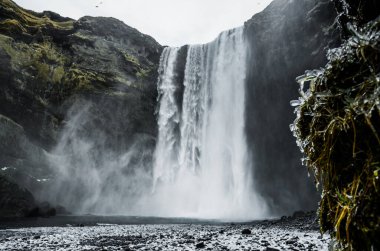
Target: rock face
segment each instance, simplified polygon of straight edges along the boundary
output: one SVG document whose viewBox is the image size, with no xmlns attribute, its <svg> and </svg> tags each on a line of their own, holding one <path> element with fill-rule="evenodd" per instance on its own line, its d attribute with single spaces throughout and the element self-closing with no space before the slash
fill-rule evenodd
<svg viewBox="0 0 380 251">
<path fill-rule="evenodd" d="M 296 77 L 303 74 L 306 69 L 312 69 L 324 66 L 327 61 L 326 56 L 326 47 L 333 47 L 338 40 L 338 35 L 333 24 L 336 16 L 334 7 L 330 1 L 298 0 L 275 0 L 266 9 L 245 23 L 245 31 L 249 40 L 250 52 L 248 65 L 246 117 L 247 121 L 246 130 L 252 158 L 255 165 L 255 183 L 257 188 L 268 202 L 273 212 L 287 214 L 300 209 L 308 210 L 317 207 L 318 196 L 311 178 L 307 181 L 307 169 L 301 166 L 301 155 L 290 131 L 289 126 L 294 119 L 293 109 L 288 102 L 297 98 L 299 85 L 294 81 Z"/>
<path fill-rule="evenodd" d="M 35 206 L 35 202 L 33 197 L 31 193 L 6 179 L 2 176 L 0 176 L 0 217 L 7 216 L 26 216 L 30 209 L 31 209 Z"/>
<path fill-rule="evenodd" d="M 37 13 L 23 9 L 10 0 L 5 0 L 0 3 L 0 83 L 1 87 L 0 98 L 0 168 L 6 167 L 2 173 L 13 178 L 33 191 L 48 174 L 49 166 L 44 157 L 38 158 L 51 150 L 59 142 L 61 130 L 68 124 L 68 112 L 75 106 L 77 112 L 81 111 L 81 107 L 91 105 L 84 129 L 97 124 L 98 131 L 89 133 L 88 137 L 93 137 L 100 133 L 107 135 L 104 144 L 116 151 L 123 151 L 133 143 L 131 139 L 138 135 L 156 136 L 156 123 L 154 112 L 156 101 L 156 83 L 159 58 L 163 48 L 152 38 L 136 30 L 113 18 L 93 17 L 84 17 L 76 21 L 48 11 Z"/>
</svg>

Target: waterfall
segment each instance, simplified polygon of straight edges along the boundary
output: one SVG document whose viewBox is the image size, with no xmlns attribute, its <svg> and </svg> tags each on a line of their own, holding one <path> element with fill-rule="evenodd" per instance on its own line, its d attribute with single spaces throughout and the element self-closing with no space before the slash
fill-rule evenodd
<svg viewBox="0 0 380 251">
<path fill-rule="evenodd" d="M 245 132 L 245 88 L 247 47 L 244 38 L 243 27 L 224 32 L 213 42 L 202 45 L 194 45 L 177 48 L 165 47 L 160 59 L 158 86 L 158 137 L 154 146 L 154 139 L 148 135 L 138 135 L 125 141 L 130 145 L 120 144 L 120 132 L 128 126 L 128 120 L 124 119 L 134 110 L 122 102 L 112 102 L 106 98 L 95 103 L 86 99 L 76 101 L 67 114 L 67 121 L 58 144 L 48 156 L 48 160 L 54 173 L 54 177 L 39 194 L 39 198 L 46 198 L 55 205 L 61 204 L 76 213 L 115 214 L 145 216 L 184 217 L 243 220 L 266 217 L 266 205 L 255 191 L 252 174 L 254 166 L 248 153 Z M 104 116 L 108 119 L 99 120 L 97 116 Z M 107 115 L 112 108 L 112 116 Z"/>
<path fill-rule="evenodd" d="M 154 159 L 153 177 L 154 181 L 153 192 L 157 214 L 163 216 L 184 216 L 206 218 L 239 218 L 243 219 L 264 217 L 266 209 L 265 204 L 255 192 L 254 187 L 252 173 L 253 164 L 249 162 L 245 132 L 245 84 L 247 47 L 244 38 L 243 27 L 224 32 L 213 42 L 203 45 L 192 45 L 188 47 L 183 83 L 178 82 L 178 62 L 180 49 L 167 47 L 162 54 L 160 64 L 158 84 L 159 99 L 158 110 L 158 124 L 159 132 Z M 182 101 L 179 95 L 175 94 L 183 89 Z"/>
</svg>

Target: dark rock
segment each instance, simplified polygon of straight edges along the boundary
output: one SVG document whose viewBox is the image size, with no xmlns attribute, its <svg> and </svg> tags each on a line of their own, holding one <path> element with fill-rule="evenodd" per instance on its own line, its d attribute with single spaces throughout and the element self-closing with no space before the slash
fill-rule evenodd
<svg viewBox="0 0 380 251">
<path fill-rule="evenodd" d="M 0 217 L 17 216 L 19 217 L 27 215 L 28 211 L 35 206 L 35 202 L 34 198 L 30 192 L 22 188 L 0 175 Z"/>
<path fill-rule="evenodd" d="M 296 243 L 297 243 L 297 239 L 289 239 L 291 240 L 287 240 L 285 243 L 288 245 L 292 245 Z"/>
<path fill-rule="evenodd" d="M 197 243 L 196 246 L 197 249 L 201 249 L 206 247 L 207 246 L 203 243 L 205 242 L 199 242 L 201 243 Z"/>
<path fill-rule="evenodd" d="M 40 209 L 39 207 L 35 207 L 33 208 L 26 213 L 26 217 L 38 217 L 42 214 L 40 214 Z"/>
<path fill-rule="evenodd" d="M 281 251 L 279 249 L 271 247 L 266 247 L 266 249 L 264 250 L 269 251 Z"/>
<path fill-rule="evenodd" d="M 301 217 L 306 215 L 307 214 L 303 211 L 296 211 L 293 213 L 293 217 Z"/>
<path fill-rule="evenodd" d="M 26 215 L 28 217 L 51 217 L 57 215 L 56 210 L 53 206 L 52 208 L 48 202 L 42 202 L 36 207 L 35 207 L 29 211 Z"/>
<path fill-rule="evenodd" d="M 249 229 L 243 229 L 242 232 L 243 235 L 250 235 L 251 234 L 251 230 Z"/>
<path fill-rule="evenodd" d="M 326 56 L 326 49 L 335 47 L 339 42 L 338 28 L 334 25 L 337 14 L 331 0 L 274 0 L 264 11 L 255 15 L 245 23 L 245 30 L 250 48 L 248 58 L 248 70 L 246 96 L 246 129 L 248 145 L 261 147 L 252 147 L 250 156 L 254 156 L 255 170 L 255 183 L 257 188 L 262 196 L 272 202 L 269 206 L 272 212 L 282 215 L 289 215 L 299 208 L 304 210 L 315 209 L 320 196 L 315 190 L 315 186 L 312 179 L 307 179 L 307 169 L 302 166 L 300 153 L 288 126 L 293 122 L 294 118 L 293 108 L 289 105 L 289 101 L 297 98 L 299 85 L 295 81 L 296 76 L 303 75 L 306 69 L 312 69 L 324 66 L 327 61 Z"/>
<path fill-rule="evenodd" d="M 84 17 L 78 20 L 63 17 L 52 12 L 37 13 L 23 9 L 10 0 L 5 0 L 0 2 L 0 70 L 0 131 L 5 133 L 0 133 L 0 167 L 11 167 L 6 174 L 18 184 L 23 184 L 31 193 L 39 193 L 45 190 L 47 185 L 40 181 L 52 176 L 50 165 L 44 156 L 45 151 L 49 152 L 57 143 L 63 128 L 69 117 L 69 111 L 76 104 L 83 110 L 83 105 L 90 104 L 88 117 L 92 119 L 85 126 L 90 129 L 82 133 L 91 138 L 96 138 L 100 133 L 105 135 L 104 147 L 113 152 L 125 152 L 137 137 L 143 137 L 151 148 L 155 146 L 154 139 L 157 134 L 155 112 L 157 93 L 156 83 L 159 58 L 163 47 L 152 38 L 113 18 L 94 17 Z M 65 213 L 57 209 L 45 213 L 49 215 Z M 91 136 L 91 126 L 97 125 L 97 129 Z M 33 24 L 27 22 L 28 18 L 33 18 Z"/>
</svg>

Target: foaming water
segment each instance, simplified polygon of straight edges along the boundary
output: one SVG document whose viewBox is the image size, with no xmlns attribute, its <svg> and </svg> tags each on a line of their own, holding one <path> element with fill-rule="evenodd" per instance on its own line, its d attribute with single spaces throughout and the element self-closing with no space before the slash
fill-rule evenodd
<svg viewBox="0 0 380 251">
<path fill-rule="evenodd" d="M 175 94 L 177 89 L 182 87 L 176 80 L 176 65 L 179 55 L 179 48 L 165 48 L 161 58 L 160 75 L 158 83 L 158 89 L 160 93 L 158 118 L 159 132 L 158 141 L 155 153 L 153 198 L 157 214 L 163 216 L 184 216 L 204 218 L 218 218 L 243 219 L 264 217 L 266 213 L 266 205 L 255 192 L 252 182 L 252 163 L 249 163 L 244 127 L 246 54 L 247 49 L 243 34 L 243 27 L 222 33 L 215 41 L 208 44 L 189 46 L 187 55 L 185 68 L 183 100 L 179 102 Z"/>
</svg>

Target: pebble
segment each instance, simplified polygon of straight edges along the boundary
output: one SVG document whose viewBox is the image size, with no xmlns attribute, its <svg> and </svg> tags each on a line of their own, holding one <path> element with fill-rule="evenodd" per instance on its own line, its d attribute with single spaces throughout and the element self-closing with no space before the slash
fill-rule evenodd
<svg viewBox="0 0 380 251">
<path fill-rule="evenodd" d="M 0 230 L 0 235 L 3 239 L 0 243 L 0 250 L 108 250 L 112 251 L 121 250 L 195 250 L 265 250 L 269 251 L 280 250 L 328 250 L 329 237 L 317 238 L 321 236 L 318 230 L 311 230 L 299 229 L 289 226 L 272 224 L 233 225 L 227 224 L 204 225 L 199 224 L 129 225 L 96 226 L 70 227 L 44 227 L 4 230 Z"/>
<path fill-rule="evenodd" d="M 196 248 L 198 249 L 205 248 L 205 246 L 204 242 L 199 242 L 201 243 L 196 244 Z"/>
<path fill-rule="evenodd" d="M 251 234 L 251 230 L 249 229 L 243 229 L 242 232 L 243 235 L 250 235 Z"/>
</svg>

